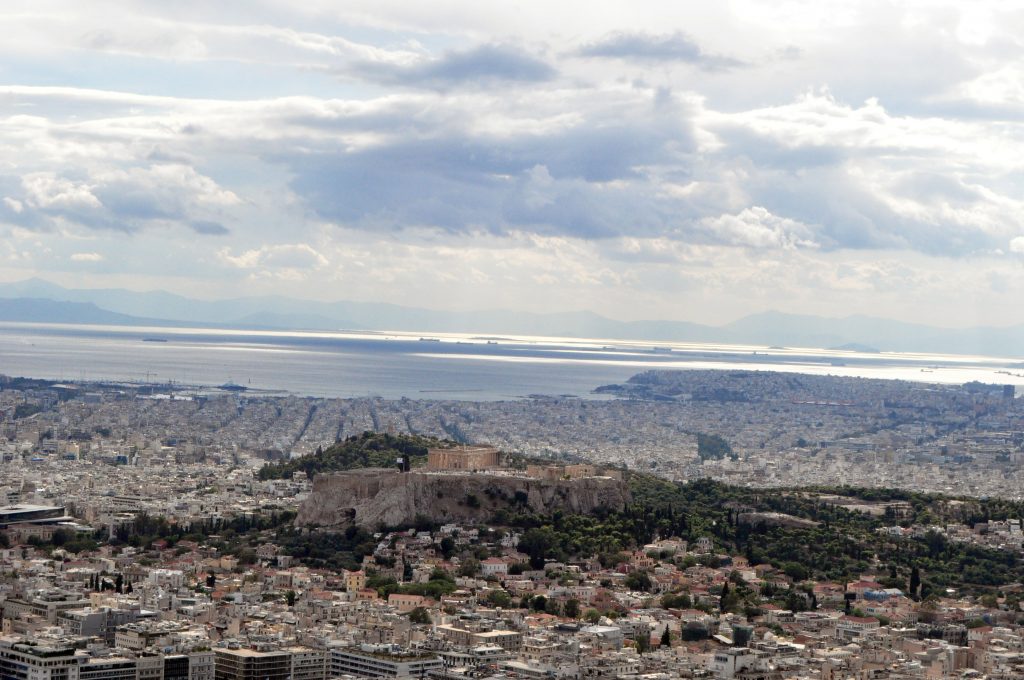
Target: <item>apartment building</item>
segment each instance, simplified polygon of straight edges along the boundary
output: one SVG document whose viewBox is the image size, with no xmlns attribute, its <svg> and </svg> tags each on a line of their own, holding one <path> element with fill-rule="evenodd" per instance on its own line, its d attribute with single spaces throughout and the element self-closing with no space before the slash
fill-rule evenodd
<svg viewBox="0 0 1024 680">
<path fill-rule="evenodd" d="M 360 677 L 422 677 L 433 671 L 441 671 L 444 666 L 442 659 L 436 655 L 405 652 L 395 645 L 373 645 L 365 644 L 358 647 L 337 647 L 331 650 L 330 673 L 332 677 L 348 674 Z"/>
</svg>

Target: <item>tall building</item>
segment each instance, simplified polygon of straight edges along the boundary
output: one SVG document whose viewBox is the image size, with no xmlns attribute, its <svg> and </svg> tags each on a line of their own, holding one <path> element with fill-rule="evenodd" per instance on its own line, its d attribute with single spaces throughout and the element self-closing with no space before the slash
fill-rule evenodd
<svg viewBox="0 0 1024 680">
<path fill-rule="evenodd" d="M 291 647 L 280 649 L 268 650 L 220 648 L 215 650 L 215 680 L 325 680 L 327 668 L 327 655 L 325 651 L 301 647 Z"/>
<path fill-rule="evenodd" d="M 214 680 L 215 670 L 215 656 L 213 651 L 197 651 L 187 654 L 177 654 L 165 656 L 164 661 L 164 673 L 163 680 Z"/>
<path fill-rule="evenodd" d="M 3 617 L 12 619 L 22 615 L 36 615 L 52 624 L 56 624 L 59 616 L 70 610 L 85 608 L 89 603 L 78 593 L 52 589 L 31 591 L 20 597 L 13 597 L 3 602 Z"/>
<path fill-rule="evenodd" d="M 33 642 L 18 636 L 0 636 L 0 678 L 14 680 L 214 680 L 214 655 L 212 651 L 203 651 L 167 656 L 157 653 L 128 654 L 117 656 L 91 657 L 85 652 L 66 644 Z M 307 672 L 293 676 L 297 680 L 324 680 L 323 674 L 316 676 Z M 321 666 L 326 664 L 326 652 L 320 652 Z"/>
<path fill-rule="evenodd" d="M 267 651 L 261 651 L 245 648 L 238 649 L 215 649 L 215 680 L 288 680 L 291 668 L 291 653 L 283 650 Z"/>
<path fill-rule="evenodd" d="M 136 680 L 138 672 L 137 659 L 122 657 L 107 657 L 96 659 L 90 659 L 79 668 L 79 680 Z"/>
<path fill-rule="evenodd" d="M 88 657 L 85 653 L 66 645 L 29 643 L 19 637 L 0 637 L 0 676 L 6 680 L 78 680 L 80 667 Z"/>
<path fill-rule="evenodd" d="M 357 647 L 336 647 L 331 650 L 330 669 L 330 676 L 353 675 L 357 677 L 392 677 L 401 678 L 426 676 L 429 672 L 443 669 L 443 661 L 439 656 L 432 654 L 421 654 L 404 652 L 394 645 L 374 645 L 364 644 Z"/>
</svg>

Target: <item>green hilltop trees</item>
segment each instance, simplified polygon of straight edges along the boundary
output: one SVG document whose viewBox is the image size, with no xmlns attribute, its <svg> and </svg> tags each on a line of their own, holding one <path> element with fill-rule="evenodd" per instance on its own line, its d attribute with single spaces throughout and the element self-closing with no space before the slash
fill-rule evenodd
<svg viewBox="0 0 1024 680">
<path fill-rule="evenodd" d="M 368 431 L 359 436 L 354 435 L 323 450 L 291 460 L 266 464 L 259 472 L 260 480 L 290 478 L 295 474 L 301 472 L 311 477 L 317 473 L 375 467 L 392 468 L 399 457 L 408 457 L 412 467 L 423 466 L 426 461 L 428 449 L 454 446 L 455 442 L 414 435 L 395 435 Z"/>
</svg>

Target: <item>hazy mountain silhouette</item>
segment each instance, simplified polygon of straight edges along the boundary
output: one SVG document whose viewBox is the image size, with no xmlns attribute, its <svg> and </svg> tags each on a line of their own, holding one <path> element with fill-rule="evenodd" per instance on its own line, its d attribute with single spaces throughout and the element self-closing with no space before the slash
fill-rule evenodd
<svg viewBox="0 0 1024 680">
<path fill-rule="evenodd" d="M 198 300 L 162 291 L 138 292 L 119 289 L 67 289 L 38 278 L 0 286 L 0 320 L 69 323 L 168 325 L 179 324 L 226 327 L 320 330 L 378 330 L 536 335 L 658 341 L 729 343 L 802 347 L 870 347 L 884 351 L 923 352 L 1024 356 L 1024 326 L 951 329 L 857 315 L 833 318 L 765 311 L 718 327 L 681 321 L 659 320 L 622 322 L 588 311 L 543 314 L 502 310 L 452 312 L 384 304 L 345 301 L 325 302 L 274 296 L 258 296 L 219 300 Z"/>
</svg>

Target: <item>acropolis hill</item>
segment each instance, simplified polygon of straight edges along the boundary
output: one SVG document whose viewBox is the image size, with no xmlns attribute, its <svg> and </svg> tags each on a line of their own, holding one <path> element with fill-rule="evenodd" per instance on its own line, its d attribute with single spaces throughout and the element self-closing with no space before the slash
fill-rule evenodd
<svg viewBox="0 0 1024 680">
<path fill-rule="evenodd" d="M 296 524 L 341 527 L 353 524 L 367 527 L 396 526 L 413 522 L 418 516 L 439 522 L 478 522 L 487 520 L 498 510 L 524 510 L 544 514 L 558 509 L 568 513 L 589 513 L 601 507 L 620 511 L 630 500 L 629 488 L 614 471 L 606 473 L 593 466 L 530 465 L 525 472 L 500 467 L 496 450 L 484 448 L 432 450 L 427 469 L 401 472 L 396 469 L 373 468 L 316 475 L 312 493 L 301 507 Z"/>
</svg>

